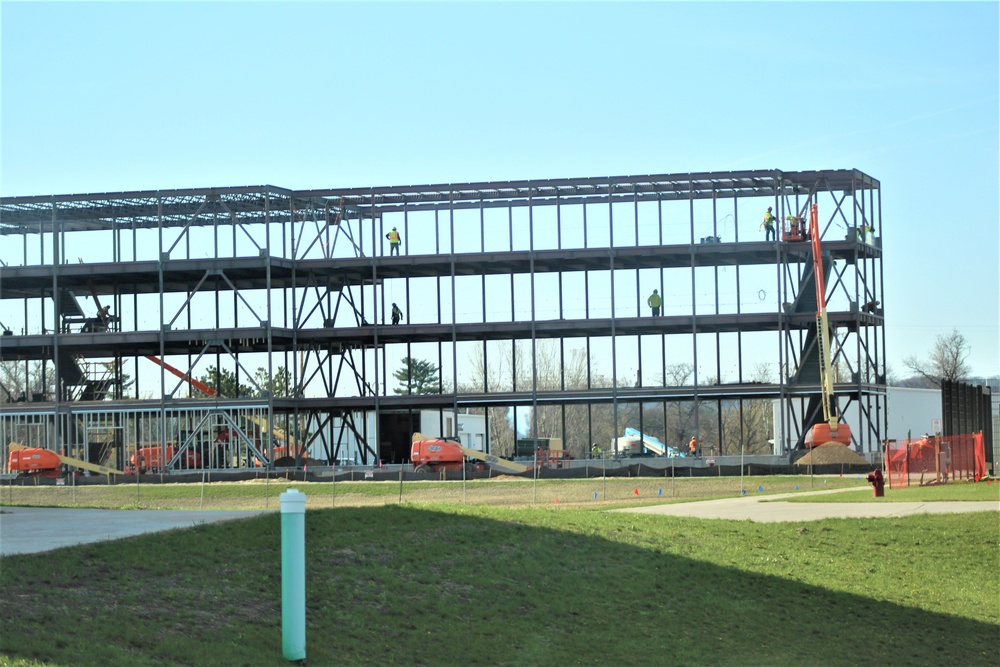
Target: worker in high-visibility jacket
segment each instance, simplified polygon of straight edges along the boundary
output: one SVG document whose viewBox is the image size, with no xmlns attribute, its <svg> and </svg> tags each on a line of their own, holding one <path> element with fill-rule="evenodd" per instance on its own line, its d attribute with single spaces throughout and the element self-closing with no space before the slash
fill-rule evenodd
<svg viewBox="0 0 1000 667">
<path fill-rule="evenodd" d="M 764 219 L 759 228 L 765 229 L 766 237 L 765 241 L 776 240 L 776 233 L 775 224 L 776 218 L 772 212 L 772 207 L 769 206 L 764 216 Z"/>
<path fill-rule="evenodd" d="M 386 238 L 390 241 L 390 255 L 399 255 L 399 250 L 401 243 L 401 237 L 395 226 L 391 231 L 386 234 Z"/>
<path fill-rule="evenodd" d="M 698 443 L 696 437 L 692 437 L 688 445 L 689 456 L 694 457 L 698 456 Z"/>
<path fill-rule="evenodd" d="M 652 316 L 659 316 L 660 312 L 660 308 L 662 304 L 662 299 L 658 292 L 655 288 L 652 293 L 647 300 L 647 303 L 652 310 Z"/>
<path fill-rule="evenodd" d="M 857 236 L 859 241 L 863 243 L 869 243 L 869 237 L 872 231 L 872 227 L 869 222 L 865 221 L 863 224 L 857 227 Z"/>
</svg>

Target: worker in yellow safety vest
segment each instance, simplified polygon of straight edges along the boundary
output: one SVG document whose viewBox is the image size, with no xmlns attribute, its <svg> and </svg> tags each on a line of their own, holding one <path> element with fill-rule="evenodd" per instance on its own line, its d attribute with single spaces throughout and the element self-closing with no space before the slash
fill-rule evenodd
<svg viewBox="0 0 1000 667">
<path fill-rule="evenodd" d="M 766 241 L 772 240 L 776 240 L 775 220 L 776 219 L 772 212 L 772 207 L 769 206 L 764 216 L 764 219 L 759 228 L 765 229 L 766 235 Z"/>
<path fill-rule="evenodd" d="M 865 221 L 861 226 L 857 227 L 857 236 L 859 241 L 863 243 L 869 243 L 868 238 L 872 231 L 872 228 L 869 222 Z"/>
<path fill-rule="evenodd" d="M 390 241 L 390 255 L 399 255 L 399 250 L 401 242 L 401 237 L 396 228 L 394 226 L 391 231 L 386 234 L 386 238 Z"/>
<path fill-rule="evenodd" d="M 649 296 L 647 303 L 652 310 L 652 316 L 659 316 L 660 312 L 660 308 L 662 304 L 662 299 L 657 290 L 654 288 L 652 295 Z"/>
</svg>

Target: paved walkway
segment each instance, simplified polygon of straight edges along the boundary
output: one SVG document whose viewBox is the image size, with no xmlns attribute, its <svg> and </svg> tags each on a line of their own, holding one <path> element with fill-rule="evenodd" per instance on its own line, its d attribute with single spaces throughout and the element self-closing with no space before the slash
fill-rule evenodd
<svg viewBox="0 0 1000 667">
<path fill-rule="evenodd" d="M 263 512 L 251 510 L 117 510 L 0 506 L 0 556 L 43 552 L 63 547 L 116 539 L 137 535 L 255 516 Z"/>
<path fill-rule="evenodd" d="M 265 512 L 253 510 L 115 510 L 0 506 L 0 555 L 39 553 L 59 548 L 254 516 Z M 853 489 L 838 489 L 825 491 L 742 497 L 615 510 L 621 512 L 630 512 L 711 519 L 748 520 L 759 522 L 798 522 L 835 518 L 894 517 L 925 513 L 948 513 L 982 511 L 1000 511 L 1000 502 L 922 502 L 816 503 L 782 502 L 782 498 L 806 495 L 836 493 Z"/>
<path fill-rule="evenodd" d="M 905 502 L 876 501 L 859 503 L 815 502 L 782 502 L 782 498 L 838 493 L 857 489 L 848 488 L 822 491 L 756 496 L 749 495 L 732 498 L 625 509 L 615 511 L 689 517 L 709 519 L 748 520 L 756 522 L 791 522 L 812 521 L 833 518 L 860 518 L 897 517 L 918 514 L 971 512 L 980 511 L 1000 511 L 1000 501 Z"/>
</svg>

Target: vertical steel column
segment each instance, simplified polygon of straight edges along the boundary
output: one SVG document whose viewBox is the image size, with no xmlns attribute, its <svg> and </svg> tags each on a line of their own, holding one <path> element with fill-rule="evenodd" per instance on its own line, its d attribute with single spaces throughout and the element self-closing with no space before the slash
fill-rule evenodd
<svg viewBox="0 0 1000 667">
<path fill-rule="evenodd" d="M 639 212 L 637 190 L 633 184 L 633 209 L 634 221 L 635 243 L 636 248 L 640 246 L 639 233 Z M 637 385 L 642 387 L 643 381 L 642 373 L 643 341 L 642 333 L 636 336 L 637 342 Z M 642 301 L 641 297 L 644 292 L 641 287 L 640 275 L 641 270 L 636 267 L 636 299 L 637 315 L 642 312 Z M 642 421 L 642 410 L 640 401 L 640 432 Z"/>
<path fill-rule="evenodd" d="M 689 196 L 688 200 L 689 218 L 689 230 L 690 238 L 689 247 L 691 278 L 691 289 L 692 301 L 691 305 L 692 333 L 693 377 L 693 392 L 692 396 L 695 420 L 694 429 L 696 438 L 701 439 L 700 428 L 700 406 L 698 394 L 699 379 L 697 345 L 697 317 L 698 311 L 697 307 L 695 242 L 694 223 L 694 185 L 690 180 L 688 186 Z"/>
<path fill-rule="evenodd" d="M 528 195 L 529 278 L 530 307 L 531 319 L 530 329 L 531 341 L 531 363 L 532 373 L 531 390 L 532 412 L 532 430 L 534 441 L 534 449 L 538 450 L 538 370 L 536 328 L 535 268 L 534 259 L 535 255 L 534 246 L 534 213 L 533 196 L 534 188 L 529 186 Z"/>
<path fill-rule="evenodd" d="M 443 393 L 443 378 L 441 372 L 443 368 L 443 343 L 439 340 L 436 342 L 438 354 L 438 393 Z M 437 325 L 443 324 L 443 315 L 441 301 L 441 275 L 435 276 L 437 295 Z M 439 209 L 435 208 L 435 254 L 440 256 L 440 232 Z M 442 434 L 444 433 L 443 428 L 443 412 L 441 410 L 439 419 L 442 423 Z M 449 252 L 453 252 L 453 248 L 449 248 Z M 452 294 L 452 301 L 454 301 L 454 294 Z"/>
<path fill-rule="evenodd" d="M 516 339 L 512 337 L 511 341 L 512 351 L 511 361 L 512 383 L 512 391 L 517 392 L 517 343 Z M 510 296 L 511 322 L 516 322 L 515 295 L 515 285 L 513 271 L 510 275 Z M 508 227 L 509 249 L 513 253 L 513 210 L 512 206 L 508 206 Z M 514 425 L 515 437 L 517 432 L 516 410 L 516 406 L 514 409 Z"/>
<path fill-rule="evenodd" d="M 169 257 L 164 254 L 163 224 L 163 195 L 156 193 L 157 206 L 158 256 L 159 329 L 158 336 L 160 360 L 165 360 L 165 313 L 164 294 L 165 290 L 164 269 L 164 264 Z M 166 368 L 161 364 L 158 371 L 160 376 L 160 396 L 158 409 L 159 421 L 158 425 L 160 454 L 160 461 L 166 461 L 166 443 L 167 439 L 166 422 Z M 139 473 L 138 443 L 136 443 L 137 464 L 135 473 Z"/>
<path fill-rule="evenodd" d="M 412 317 L 410 297 L 410 277 L 408 271 L 404 278 L 404 290 L 405 302 L 407 306 L 406 312 L 411 314 L 408 321 L 412 324 Z M 404 205 L 403 216 L 404 214 L 404 230 L 408 236 L 409 232 L 408 221 L 408 200 Z M 406 358 L 412 359 L 412 345 L 408 337 L 406 344 Z M 408 384 L 407 393 L 410 394 L 410 383 L 412 378 L 411 374 L 411 368 L 408 364 L 407 369 L 408 374 L 407 379 Z"/>
<path fill-rule="evenodd" d="M 712 214 L 713 236 L 719 238 L 718 230 L 717 193 L 716 185 L 713 181 L 712 188 Z M 721 366 L 721 333 L 715 332 L 716 361 L 717 371 L 716 382 L 721 385 L 723 380 Z M 713 272 L 715 315 L 720 314 L 719 301 L 719 267 L 717 262 L 713 261 Z M 722 412 L 722 400 L 716 400 L 717 414 L 717 433 L 720 457 L 723 453 Z"/>
<path fill-rule="evenodd" d="M 566 389 L 566 371 L 565 348 L 565 337 L 560 336 L 559 340 L 560 356 L 560 387 L 564 392 Z M 563 291 L 563 282 L 564 274 L 561 262 L 557 273 L 558 283 L 558 313 L 560 319 L 565 319 Z M 561 203 L 559 197 L 559 192 L 556 188 L 556 227 L 557 249 L 562 249 L 561 238 Z M 564 429 L 565 431 L 565 408 L 562 415 Z M 562 441 L 566 442 L 565 436 Z"/>
<path fill-rule="evenodd" d="M 378 386 L 378 378 L 379 340 L 380 324 L 378 314 L 379 309 L 378 288 L 378 270 L 379 254 L 376 250 L 376 218 L 375 195 L 372 191 L 369 195 L 369 203 L 371 214 L 372 246 L 371 260 L 372 282 L 373 334 L 372 362 L 374 366 L 375 385 L 373 389 L 374 397 L 374 447 L 377 463 L 381 463 L 381 393 L 386 388 Z M 364 387 L 367 374 L 367 355 L 362 351 L 362 378 L 361 386 Z M 362 287 L 361 299 L 362 303 L 362 323 L 365 323 L 364 292 Z M 385 292 L 382 288 L 381 311 L 384 316 L 384 308 Z M 385 359 L 385 351 L 382 350 L 383 364 L 387 363 Z M 377 242 L 381 244 L 382 239 L 380 235 Z M 412 364 L 408 366 L 408 371 L 412 369 Z M 377 234 L 382 234 L 380 228 Z M 366 415 L 365 424 L 368 420 Z"/>
<path fill-rule="evenodd" d="M 60 343 L 61 326 L 60 317 L 62 308 L 59 284 L 59 267 L 58 262 L 59 246 L 59 218 L 57 213 L 58 207 L 53 197 L 51 222 L 52 230 L 53 259 L 51 273 L 53 300 L 53 336 L 52 340 L 54 376 L 53 398 L 57 407 L 64 390 L 60 365 L 61 358 Z M 40 388 L 46 401 L 49 390 L 47 383 L 46 362 L 42 359 L 42 384 Z M 42 321 L 42 333 L 45 334 L 45 309 L 43 303 L 41 307 Z M 40 223 L 40 243 L 43 243 L 44 231 Z M 60 435 L 58 423 L 55 424 L 57 442 Z"/>
<path fill-rule="evenodd" d="M 589 332 L 585 339 L 587 366 L 587 389 L 592 389 L 591 338 Z M 584 297 L 585 319 L 589 319 L 590 314 L 589 309 L 589 271 L 584 270 Z M 582 218 L 583 230 L 584 248 L 588 248 L 588 241 L 587 204 L 585 199 L 582 204 Z M 592 418 L 592 411 L 588 410 L 588 419 Z"/>
<path fill-rule="evenodd" d="M 774 453 L 784 452 L 786 445 L 789 441 L 789 430 L 790 426 L 788 396 L 788 384 L 790 377 L 790 369 L 786 367 L 787 363 L 785 352 L 791 337 L 790 321 L 785 312 L 783 304 L 787 298 L 787 286 L 783 284 L 782 273 L 788 274 L 788 254 L 783 249 L 781 241 L 775 243 L 776 292 L 778 316 L 778 376 L 779 396 L 778 403 L 781 420 L 781 436 L 784 442 L 774 444 L 773 449 Z M 774 205 L 778 205 L 777 194 L 782 191 L 782 183 L 777 170 L 773 176 L 772 186 L 776 196 Z"/>
<path fill-rule="evenodd" d="M 482 342 L 482 355 L 483 363 L 482 390 L 484 394 L 489 394 L 489 388 L 488 341 L 484 338 Z M 483 409 L 485 426 L 484 441 L 484 452 L 492 454 L 492 441 L 490 437 L 491 429 L 491 414 L 489 406 Z M 485 218 L 484 199 L 480 191 L 479 204 L 480 242 L 480 252 L 485 254 Z M 487 305 L 486 276 L 485 271 L 481 274 L 481 297 L 482 323 L 487 323 Z"/>
<path fill-rule="evenodd" d="M 883 314 L 881 323 L 876 329 L 876 335 L 881 334 L 879 338 L 881 343 L 881 363 L 882 379 L 880 383 L 882 390 L 882 399 L 884 407 L 881 416 L 878 420 L 880 453 L 884 442 L 888 437 L 888 405 L 886 385 L 888 381 L 886 363 L 886 334 Z M 878 288 L 876 296 L 882 303 L 884 313 L 885 300 L 884 291 L 884 281 L 882 251 L 884 243 L 880 241 L 878 251 Z M 873 211 L 877 212 L 878 228 L 883 236 L 879 237 L 884 239 L 884 230 L 881 205 L 881 190 L 879 186 L 877 196 L 877 207 L 875 203 L 875 190 L 873 186 L 871 194 Z M 879 345 L 878 338 L 875 345 Z"/>
<path fill-rule="evenodd" d="M 609 182 L 608 187 L 609 241 L 609 263 L 611 312 L 610 319 L 611 341 L 612 375 L 612 398 L 614 434 L 620 433 L 618 399 L 617 358 L 616 333 L 616 306 L 615 283 L 615 260 L 613 205 L 614 185 Z"/>
<path fill-rule="evenodd" d="M 454 432 L 455 436 L 459 435 L 458 422 L 458 392 L 457 339 L 457 301 L 456 278 L 455 230 L 454 217 L 455 206 L 454 197 L 454 190 L 450 190 L 449 196 L 450 253 L 449 251 L 451 301 L 452 307 L 451 311 L 452 349 L 452 401 Z M 439 370 L 439 377 L 443 386 L 443 375 Z M 474 443 L 462 443 L 468 446 Z"/>
<path fill-rule="evenodd" d="M 862 242 L 856 235 L 853 240 L 854 276 L 854 292 L 853 296 L 854 308 L 852 315 L 855 328 L 855 352 L 856 380 L 851 378 L 852 390 L 857 397 L 859 420 L 864 418 L 866 408 L 870 408 L 870 403 L 866 405 L 862 400 L 862 383 L 870 366 L 867 357 L 867 349 L 863 349 L 861 342 L 862 334 L 861 316 L 863 303 L 862 298 L 866 291 L 861 281 L 861 268 L 865 260 L 860 253 Z M 865 436 L 867 436 L 870 444 L 870 431 L 859 424 L 857 429 L 852 430 L 852 438 L 856 443 L 855 450 L 865 452 Z M 858 194 L 857 172 L 852 176 L 850 193 L 852 213 L 857 230 Z M 843 415 L 839 406 L 839 401 L 835 396 L 833 400 L 842 419 Z M 864 219 L 864 193 L 862 188 L 861 202 L 862 214 Z M 867 339 L 867 326 L 863 332 Z M 864 374 L 862 370 L 862 362 L 864 362 Z M 862 219 L 862 226 L 866 221 Z"/>
</svg>

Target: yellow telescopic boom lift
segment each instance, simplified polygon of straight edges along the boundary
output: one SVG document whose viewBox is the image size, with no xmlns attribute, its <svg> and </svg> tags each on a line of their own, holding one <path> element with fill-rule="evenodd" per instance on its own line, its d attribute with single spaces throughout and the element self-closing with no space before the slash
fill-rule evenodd
<svg viewBox="0 0 1000 667">
<path fill-rule="evenodd" d="M 826 299 L 825 277 L 821 251 L 818 215 L 818 205 L 813 203 L 810 210 L 810 238 L 812 247 L 817 303 L 816 328 L 819 347 L 820 379 L 824 422 L 813 425 L 805 435 L 804 442 L 805 447 L 815 447 L 832 441 L 845 445 L 851 445 L 851 431 L 848 424 L 840 423 L 839 414 L 833 390 L 833 380 Z"/>
</svg>

